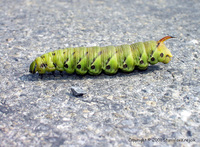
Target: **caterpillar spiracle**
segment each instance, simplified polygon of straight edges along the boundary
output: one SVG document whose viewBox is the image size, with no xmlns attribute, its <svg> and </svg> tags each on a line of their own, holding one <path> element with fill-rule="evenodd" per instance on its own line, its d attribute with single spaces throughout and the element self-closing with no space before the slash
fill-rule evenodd
<svg viewBox="0 0 200 147">
<path fill-rule="evenodd" d="M 33 74 L 37 72 L 41 75 L 47 72 L 51 72 L 54 74 L 55 70 L 61 71 L 65 71 L 70 74 L 75 72 L 78 74 L 83 75 L 87 73 L 91 75 L 98 75 L 103 71 L 107 74 L 115 74 L 119 69 L 125 72 L 132 72 L 136 66 L 141 70 L 146 70 L 149 64 L 152 65 L 161 62 L 166 64 L 170 62 L 172 55 L 169 49 L 165 46 L 164 41 L 175 37 L 170 36 L 166 36 L 158 41 L 151 41 L 141 42 L 135 43 L 130 45 L 126 44 L 118 46 L 112 46 L 100 47 L 96 46 L 92 47 L 82 47 L 70 48 L 62 49 L 47 53 L 42 55 L 43 56 L 38 57 L 31 63 L 30 68 L 30 72 Z"/>
</svg>

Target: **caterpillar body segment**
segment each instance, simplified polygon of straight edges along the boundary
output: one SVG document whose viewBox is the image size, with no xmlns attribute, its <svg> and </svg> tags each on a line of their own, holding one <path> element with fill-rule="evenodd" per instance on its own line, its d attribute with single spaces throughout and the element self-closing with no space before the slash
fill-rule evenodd
<svg viewBox="0 0 200 147">
<path fill-rule="evenodd" d="M 71 74 L 75 72 L 81 75 L 88 73 L 92 75 L 98 75 L 103 71 L 107 74 L 115 74 L 120 68 L 124 72 L 132 72 L 136 66 L 137 67 L 142 70 L 146 70 L 149 64 L 155 64 L 159 62 L 162 62 L 166 64 L 170 62 L 172 55 L 168 48 L 165 47 L 164 41 L 168 39 L 174 37 L 167 36 L 157 41 L 152 41 L 140 42 L 129 45 L 127 44 L 118 46 L 114 46 L 98 47 L 99 46 L 91 47 L 82 47 L 70 48 L 62 49 L 47 53 L 42 55 L 43 56 L 38 57 L 31 63 L 30 68 L 30 72 L 34 74 L 34 73 L 38 72 L 39 74 L 43 74 L 46 72 L 53 72 L 57 70 L 61 72 L 64 71 Z"/>
</svg>

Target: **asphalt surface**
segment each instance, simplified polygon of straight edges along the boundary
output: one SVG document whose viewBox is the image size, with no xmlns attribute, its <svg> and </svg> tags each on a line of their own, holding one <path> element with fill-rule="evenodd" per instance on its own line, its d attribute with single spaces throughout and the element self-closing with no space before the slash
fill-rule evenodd
<svg viewBox="0 0 200 147">
<path fill-rule="evenodd" d="M 67 1 L 61 0 L 47 0 L 43 1 L 37 0 L 0 0 L 0 7 L 0 121 L 0 147 L 19 146 L 54 146 L 82 146 L 86 147 L 117 146 L 191 146 L 195 147 L 200 146 L 200 65 L 200 2 L 196 0 L 137 0 L 133 1 L 129 0 L 71 0 Z M 62 48 L 84 46 L 99 46 L 129 44 L 140 41 L 158 40 L 167 35 L 171 35 L 177 38 L 166 41 L 166 45 L 171 51 L 174 56 L 169 64 L 160 63 L 150 67 L 145 71 L 136 70 L 129 74 L 121 73 L 111 76 L 103 74 L 96 76 L 79 76 L 75 74 L 71 75 L 65 74 L 62 78 L 57 71 L 55 77 L 47 73 L 41 80 L 37 74 L 33 75 L 29 73 L 29 66 L 35 58 L 47 52 Z M 71 87 L 78 87 L 87 93 L 82 96 L 72 96 Z"/>
</svg>

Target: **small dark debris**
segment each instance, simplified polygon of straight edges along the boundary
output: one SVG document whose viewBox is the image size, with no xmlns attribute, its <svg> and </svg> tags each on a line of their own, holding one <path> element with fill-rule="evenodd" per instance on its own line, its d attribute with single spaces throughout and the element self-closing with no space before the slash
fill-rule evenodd
<svg viewBox="0 0 200 147">
<path fill-rule="evenodd" d="M 9 108 L 10 107 L 2 106 L 0 104 L 0 112 L 7 114 L 11 111 Z"/>
<path fill-rule="evenodd" d="M 191 138 L 192 135 L 191 131 L 187 131 L 187 136 L 190 136 Z"/>
<path fill-rule="evenodd" d="M 75 96 L 81 96 L 85 94 L 86 94 L 86 92 L 80 88 L 78 87 L 71 87 L 72 94 Z"/>
<path fill-rule="evenodd" d="M 196 54 L 193 55 L 195 56 L 193 57 L 198 58 L 198 55 Z"/>
</svg>

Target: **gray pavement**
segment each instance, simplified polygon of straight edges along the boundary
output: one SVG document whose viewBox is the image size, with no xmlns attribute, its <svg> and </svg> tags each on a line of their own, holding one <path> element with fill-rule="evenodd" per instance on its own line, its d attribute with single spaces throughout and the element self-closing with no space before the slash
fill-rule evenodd
<svg viewBox="0 0 200 147">
<path fill-rule="evenodd" d="M 200 146 L 200 69 L 200 0 L 194 0 L 123 0 L 119 1 L 115 0 L 43 0 L 0 0 L 0 116 L 0 146 L 4 147 L 15 146 L 54 146 L 70 146 L 74 147 L 79 146 L 90 147 L 95 146 L 99 147 L 104 146 L 191 146 L 195 147 Z M 113 76 L 102 74 L 98 76 L 81 76 L 65 74 L 62 78 L 57 71 L 55 77 L 49 74 L 45 75 L 43 79 L 38 78 L 38 74 L 32 75 L 28 72 L 30 63 L 37 57 L 47 52 L 66 47 L 119 45 L 124 44 L 130 44 L 134 42 L 160 39 L 168 34 L 178 38 L 169 40 L 165 43 L 174 56 L 169 64 L 158 64 L 150 67 L 145 71 L 136 70 L 130 74 L 120 73 Z M 71 87 L 78 87 L 86 91 L 85 95 L 78 97 L 72 96 Z"/>
</svg>

